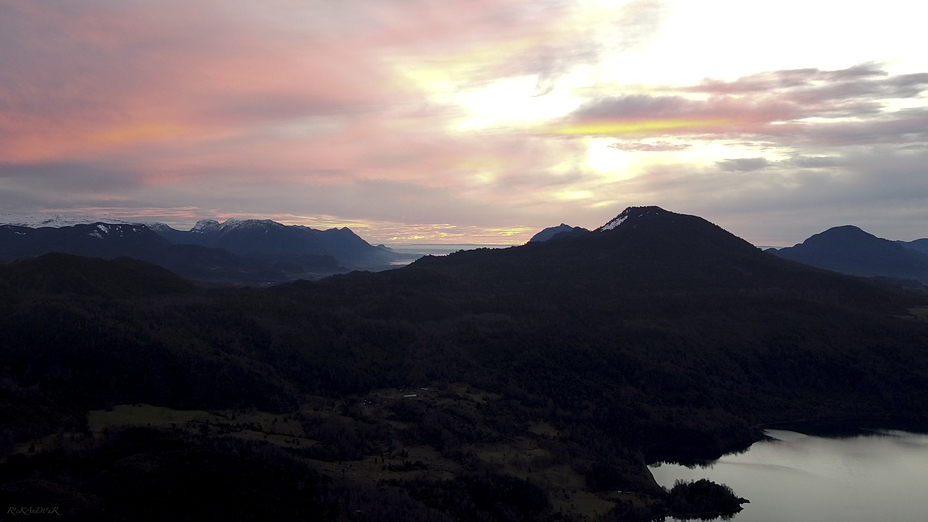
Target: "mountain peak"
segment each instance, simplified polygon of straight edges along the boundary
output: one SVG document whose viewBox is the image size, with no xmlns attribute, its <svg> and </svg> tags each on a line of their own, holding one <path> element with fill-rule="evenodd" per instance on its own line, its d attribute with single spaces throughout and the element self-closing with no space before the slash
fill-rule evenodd
<svg viewBox="0 0 928 522">
<path fill-rule="evenodd" d="M 868 277 L 881 276 L 914 279 L 924 282 L 928 281 L 928 258 L 917 252 L 905 249 L 901 244 L 878 237 L 852 225 L 844 225 L 831 228 L 825 231 L 811 236 L 799 244 L 772 252 L 776 256 L 825 269 L 848 274 Z"/>
<path fill-rule="evenodd" d="M 229 218 L 224 222 L 221 223 L 213 219 L 205 219 L 198 221 L 190 232 L 201 233 L 212 233 L 217 232 L 226 233 L 232 230 L 253 229 L 265 229 L 273 227 L 279 228 L 286 226 L 271 220 Z"/>
<path fill-rule="evenodd" d="M 197 222 L 190 232 L 202 233 L 212 231 L 219 230 L 221 226 L 219 222 L 215 220 L 211 219 L 204 219 Z"/>
<path fill-rule="evenodd" d="M 536 242 L 542 242 L 555 239 L 585 234 L 590 231 L 581 227 L 573 227 L 564 223 L 562 223 L 555 227 L 546 228 L 534 235 L 529 241 L 529 243 Z"/>
<path fill-rule="evenodd" d="M 275 226 L 280 227 L 286 226 L 272 220 L 266 219 L 262 220 L 258 219 L 244 219 L 230 218 L 220 225 L 225 230 L 236 228 L 263 228 Z"/>
<path fill-rule="evenodd" d="M 634 221 L 648 216 L 669 215 L 669 212 L 657 206 L 629 206 L 624 211 L 601 227 L 595 230 L 601 232 L 612 230 L 626 222 L 630 219 Z"/>
<path fill-rule="evenodd" d="M 802 243 L 806 248 L 811 247 L 826 247 L 828 248 L 840 246 L 845 248 L 853 244 L 855 248 L 872 248 L 876 246 L 881 246 L 886 247 L 893 242 L 878 237 L 865 231 L 858 227 L 853 225 L 842 225 L 830 228 L 820 233 L 812 235 Z"/>
</svg>

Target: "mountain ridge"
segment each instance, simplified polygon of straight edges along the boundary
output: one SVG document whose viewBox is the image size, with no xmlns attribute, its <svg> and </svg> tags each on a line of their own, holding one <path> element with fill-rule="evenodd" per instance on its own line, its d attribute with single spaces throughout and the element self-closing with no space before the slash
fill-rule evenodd
<svg viewBox="0 0 928 522">
<path fill-rule="evenodd" d="M 391 267 L 394 261 L 406 259 L 411 261 L 414 256 L 396 253 L 388 248 L 372 246 L 347 228 L 321 231 L 301 226 L 288 226 L 269 220 L 248 220 L 230 219 L 223 223 L 213 220 L 201 220 L 189 231 L 178 231 L 165 224 L 119 223 L 97 222 L 72 224 L 68 221 L 40 219 L 31 224 L 44 224 L 39 227 L 5 224 L 0 226 L 0 259 L 10 260 L 56 252 L 109 259 L 130 257 L 158 264 L 191 279 L 207 282 L 261 284 L 305 278 L 316 279 L 323 276 L 355 269 L 380 270 Z"/>
<path fill-rule="evenodd" d="M 138 505 L 157 505 L 157 519 L 169 518 L 179 488 L 209 509 L 227 505 L 229 493 L 248 495 L 266 513 L 286 504 L 273 492 L 300 483 L 294 498 L 316 498 L 320 505 L 303 511 L 350 518 L 471 520 L 471 505 L 488 510 L 481 520 L 589 520 L 592 515 L 574 507 L 593 500 L 609 512 L 600 520 L 650 520 L 671 514 L 669 493 L 658 486 L 645 466 L 650 461 L 712 459 L 762 438 L 762 427 L 805 420 L 824 427 L 867 420 L 866 428 L 928 426 L 928 310 L 924 297 L 772 256 L 704 219 L 649 207 L 621 213 L 610 230 L 502 249 L 464 251 L 381 272 L 357 272 L 260 288 L 194 286 L 138 261 L 88 259 L 57 255 L 0 266 L 0 450 L 21 452 L 0 465 L 0 493 L 63 491 L 61 505 L 94 518 L 109 512 L 139 518 Z M 88 411 L 110 409 L 125 423 L 124 412 L 210 412 L 202 421 L 158 425 L 143 414 L 132 428 L 106 430 L 90 421 Z M 252 468 L 240 473 L 242 457 L 275 470 L 256 479 Z M 161 490 L 164 503 L 133 501 Z M 215 496 L 204 497 L 194 485 L 215 486 Z M 252 495 L 270 482 L 267 497 Z M 230 465 L 217 471 L 217 458 Z"/>
<path fill-rule="evenodd" d="M 154 230 L 174 244 L 191 244 L 214 248 L 221 248 L 240 256 L 257 257 L 316 255 L 330 256 L 346 267 L 356 269 L 379 267 L 388 267 L 391 263 L 409 257 L 371 245 L 357 235 L 347 227 L 319 230 L 299 225 L 286 225 L 270 220 L 250 220 L 230 219 L 223 222 L 210 219 L 198 221 L 190 231 L 181 231 L 160 223 Z"/>
<path fill-rule="evenodd" d="M 127 257 L 157 264 L 190 279 L 215 283 L 236 283 L 259 284 L 289 280 L 301 277 L 315 278 L 340 271 L 338 263 L 332 256 L 294 255 L 287 259 L 254 259 L 237 255 L 222 249 L 195 245 L 176 245 L 144 224 L 93 223 L 52 227 L 35 228 L 0 224 L 0 259 L 13 260 L 57 253 L 109 259 Z"/>
</svg>

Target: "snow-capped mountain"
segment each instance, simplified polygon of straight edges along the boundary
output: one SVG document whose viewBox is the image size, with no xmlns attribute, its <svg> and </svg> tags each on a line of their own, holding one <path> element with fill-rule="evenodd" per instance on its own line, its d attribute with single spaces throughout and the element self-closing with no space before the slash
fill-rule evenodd
<svg viewBox="0 0 928 522">
<path fill-rule="evenodd" d="M 782 277 L 800 277 L 806 268 L 776 258 L 701 217 L 675 213 L 654 206 L 628 208 L 593 232 L 562 240 L 551 240 L 498 251 L 470 251 L 453 254 L 440 259 L 425 257 L 411 266 L 432 269 L 466 280 L 476 280 L 515 292 L 523 292 L 530 288 L 551 288 L 565 296 L 572 295 L 585 299 L 597 291 L 611 292 L 619 288 L 624 292 L 652 291 L 683 292 L 698 289 L 745 288 L 760 284 L 775 286 Z"/>
<path fill-rule="evenodd" d="M 0 225 L 0 259 L 16 259 L 54 252 L 60 252 L 95 257 L 112 258 L 124 256 L 146 259 L 169 247 L 169 242 L 141 224 L 96 222 L 88 224 L 30 227 L 10 224 Z"/>
<path fill-rule="evenodd" d="M 651 216 L 656 216 L 672 214 L 657 206 L 643 206 L 639 207 L 627 207 L 624 211 L 601 227 L 595 230 L 595 232 L 601 232 L 613 230 L 631 219 L 633 221 Z"/>
<path fill-rule="evenodd" d="M 389 250 L 372 246 L 347 228 L 335 228 L 323 231 L 297 225 L 286 225 L 270 220 L 252 220 L 230 219 L 221 223 L 214 219 L 200 220 L 190 231 L 177 230 L 163 224 L 152 225 L 152 229 L 174 244 L 190 244 L 224 249 L 240 256 L 264 258 L 284 256 L 327 255 L 336 258 L 342 266 L 354 268 L 365 268 L 390 265 L 404 256 Z"/>
<path fill-rule="evenodd" d="M 58 228 L 100 223 L 109 224 L 137 225 L 142 223 L 122 220 L 105 215 L 97 216 L 68 216 L 60 214 L 0 214 L 0 225 L 11 225 L 32 228 L 41 228 L 45 227 L 54 228 Z"/>
<path fill-rule="evenodd" d="M 342 271 L 337 260 L 330 256 L 320 255 L 307 255 L 290 258 L 253 259 L 218 248 L 189 244 L 175 245 L 155 230 L 171 227 L 154 225 L 97 222 L 97 223 L 55 227 L 45 226 L 35 228 L 16 225 L 0 225 L 0 260 L 9 261 L 44 255 L 54 252 L 109 259 L 129 257 L 157 264 L 188 278 L 213 282 L 259 283 L 284 281 L 300 278 L 314 278 Z"/>
</svg>

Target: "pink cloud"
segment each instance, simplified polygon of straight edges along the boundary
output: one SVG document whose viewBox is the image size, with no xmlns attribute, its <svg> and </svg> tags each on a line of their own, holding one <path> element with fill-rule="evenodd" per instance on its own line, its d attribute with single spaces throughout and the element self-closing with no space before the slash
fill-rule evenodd
<svg viewBox="0 0 928 522">
<path fill-rule="evenodd" d="M 275 28 L 263 26 L 223 8 L 224 3 L 174 3 L 153 9 L 151 5 L 116 2 L 113 6 L 57 4 L 40 9 L 16 2 L 2 24 L 4 45 L 0 57 L 7 66 L 0 75 L 0 99 L 4 101 L 0 129 L 6 139 L 0 147 L 0 159 L 11 161 L 40 161 L 102 154 L 139 143 L 226 139 L 253 126 L 302 116 L 366 110 L 397 99 L 396 84 L 365 52 L 337 42 L 319 44 L 297 33 L 268 36 Z"/>
<path fill-rule="evenodd" d="M 699 180 L 710 202 L 715 191 L 731 195 L 739 173 L 775 171 L 746 162 L 720 164 L 723 174 L 687 171 L 686 175 L 654 171 L 643 178 L 609 185 L 608 175 L 589 171 L 584 143 L 554 133 L 499 129 L 467 133 L 448 130 L 463 114 L 402 74 L 404 68 L 425 68 L 452 76 L 450 89 L 471 89 L 491 79 L 536 74 L 540 95 L 576 63 L 593 62 L 602 50 L 588 33 L 570 24 L 577 4 L 557 1 L 478 0 L 368 1 L 271 1 L 258 4 L 227 0 L 144 2 L 117 1 L 40 3 L 0 0 L 0 203 L 59 209 L 78 204 L 86 208 L 121 208 L 145 217 L 163 206 L 172 220 L 203 216 L 345 216 L 389 229 L 410 222 L 423 231 L 434 223 L 491 230 L 493 224 L 512 229 L 553 216 L 593 228 L 617 212 L 556 199 L 558 191 L 590 192 L 599 203 L 642 204 L 624 197 L 656 197 L 689 179 Z M 805 69 L 752 74 L 733 81 L 710 80 L 681 88 L 657 87 L 651 95 L 612 93 L 581 108 L 561 125 L 626 124 L 622 151 L 680 150 L 701 140 L 735 140 L 786 147 L 925 143 L 925 111 L 887 113 L 886 100 L 919 96 L 928 86 L 928 75 L 890 75 L 873 63 L 836 71 Z M 640 48 L 655 33 L 663 15 L 649 3 L 637 2 L 623 15 L 617 48 Z M 809 157 L 833 152 L 813 150 Z"/>
</svg>

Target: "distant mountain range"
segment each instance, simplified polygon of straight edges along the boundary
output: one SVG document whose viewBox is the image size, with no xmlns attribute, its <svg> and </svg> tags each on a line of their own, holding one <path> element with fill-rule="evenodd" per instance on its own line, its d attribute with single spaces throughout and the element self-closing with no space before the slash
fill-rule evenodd
<svg viewBox="0 0 928 522">
<path fill-rule="evenodd" d="M 185 244 L 224 249 L 236 255 L 257 258 L 291 258 L 295 256 L 330 256 L 336 259 L 341 266 L 354 269 L 389 266 L 392 262 L 411 257 L 401 255 L 383 246 L 372 246 L 346 227 L 319 230 L 297 225 L 288 226 L 271 220 L 247 220 L 229 219 L 223 223 L 213 220 L 200 220 L 190 231 L 180 231 L 161 223 L 150 225 L 154 231 L 175 244 Z"/>
<path fill-rule="evenodd" d="M 921 239 L 910 242 L 892 241 L 872 235 L 855 226 L 847 225 L 832 228 L 810 237 L 800 244 L 791 247 L 769 251 L 776 256 L 824 269 L 847 274 L 868 277 L 881 277 L 915 280 L 928 285 L 928 239 Z"/>
<path fill-rule="evenodd" d="M 287 520 L 319 512 L 332 519 L 577 521 L 594 519 L 573 507 L 583 502 L 606 506 L 596 520 L 644 520 L 715 512 L 703 502 L 715 494 L 701 493 L 684 506 L 653 481 L 647 462 L 712 459 L 762 438 L 764 429 L 924 429 L 928 424 L 928 306 L 923 295 L 779 258 L 701 218 L 652 207 L 631 207 L 594 231 L 502 249 L 478 249 L 421 258 L 406 267 L 374 273 L 363 271 L 257 288 L 197 286 L 145 261 L 51 254 L 0 264 L 0 454 L 0 496 L 13 505 L 54 505 L 80 519 L 161 520 L 200 505 L 193 518 L 256 519 L 272 512 Z M 33 252 L 63 244 L 83 253 L 212 256 L 267 262 L 261 256 L 315 255 L 261 236 L 294 231 L 259 221 L 246 226 L 206 222 L 181 236 L 259 256 L 248 257 L 212 246 L 174 244 L 145 226 L 98 223 L 59 228 L 0 227 L 0 246 Z M 183 410 L 184 420 L 154 421 L 153 407 Z M 97 422 L 97 413 L 109 413 L 125 427 Z M 869 239 L 850 230 L 848 243 L 870 245 Z M 229 240 L 241 228 L 251 247 Z M 187 421 L 195 411 L 210 412 L 207 419 Z"/>
<path fill-rule="evenodd" d="M 303 226 L 290 226 L 269 220 L 201 220 L 189 231 L 178 230 L 162 223 L 149 224 L 133 223 L 107 217 L 19 216 L 3 215 L 0 226 L 0 260 L 11 260 L 57 252 L 110 259 L 128 257 L 155 263 L 189 279 L 222 283 L 246 283 L 281 282 L 303 278 L 310 279 L 352 270 L 382 270 L 417 259 L 417 254 L 396 252 L 382 245 L 372 246 L 347 228 L 318 230 Z M 852 275 L 914 281 L 928 285 L 928 238 L 907 242 L 882 239 L 848 224 L 812 236 L 801 244 L 768 252 L 778 257 L 824 269 Z M 588 236 L 593 244 L 601 233 L 638 228 L 655 219 L 687 220 L 687 216 L 671 213 L 657 207 L 630 207 L 595 231 L 562 223 L 538 232 L 527 242 L 529 246 L 550 242 L 566 243 L 556 248 L 572 259 L 565 268 L 584 263 L 581 255 L 584 243 L 570 241 Z M 659 242 L 691 253 L 703 248 L 694 241 L 697 236 L 679 238 L 673 233 Z M 669 243 L 671 236 L 680 240 L 675 246 Z M 652 240 L 642 248 L 656 248 Z"/>
<path fill-rule="evenodd" d="M 123 220 L 105 215 L 86 216 L 68 216 L 60 214 L 0 214 L 0 225 L 12 225 L 33 228 L 39 228 L 46 227 L 57 228 L 66 227 L 83 224 L 94 224 L 98 223 L 111 224 L 144 224 L 140 222 Z"/>
<path fill-rule="evenodd" d="M 373 247 L 347 228 L 322 231 L 300 226 L 288 226 L 268 220 L 230 220 L 221 224 L 213 220 L 201 221 L 190 231 L 180 231 L 163 224 L 146 225 L 142 224 L 102 222 L 74 224 L 56 219 L 32 220 L 0 226 L 0 260 L 12 260 L 55 252 L 110 259 L 128 257 L 155 263 L 190 279 L 223 283 L 246 283 L 281 282 L 300 278 L 311 279 L 356 269 L 383 269 L 402 259 L 413 260 L 415 256 L 396 253 L 385 247 Z"/>
</svg>

